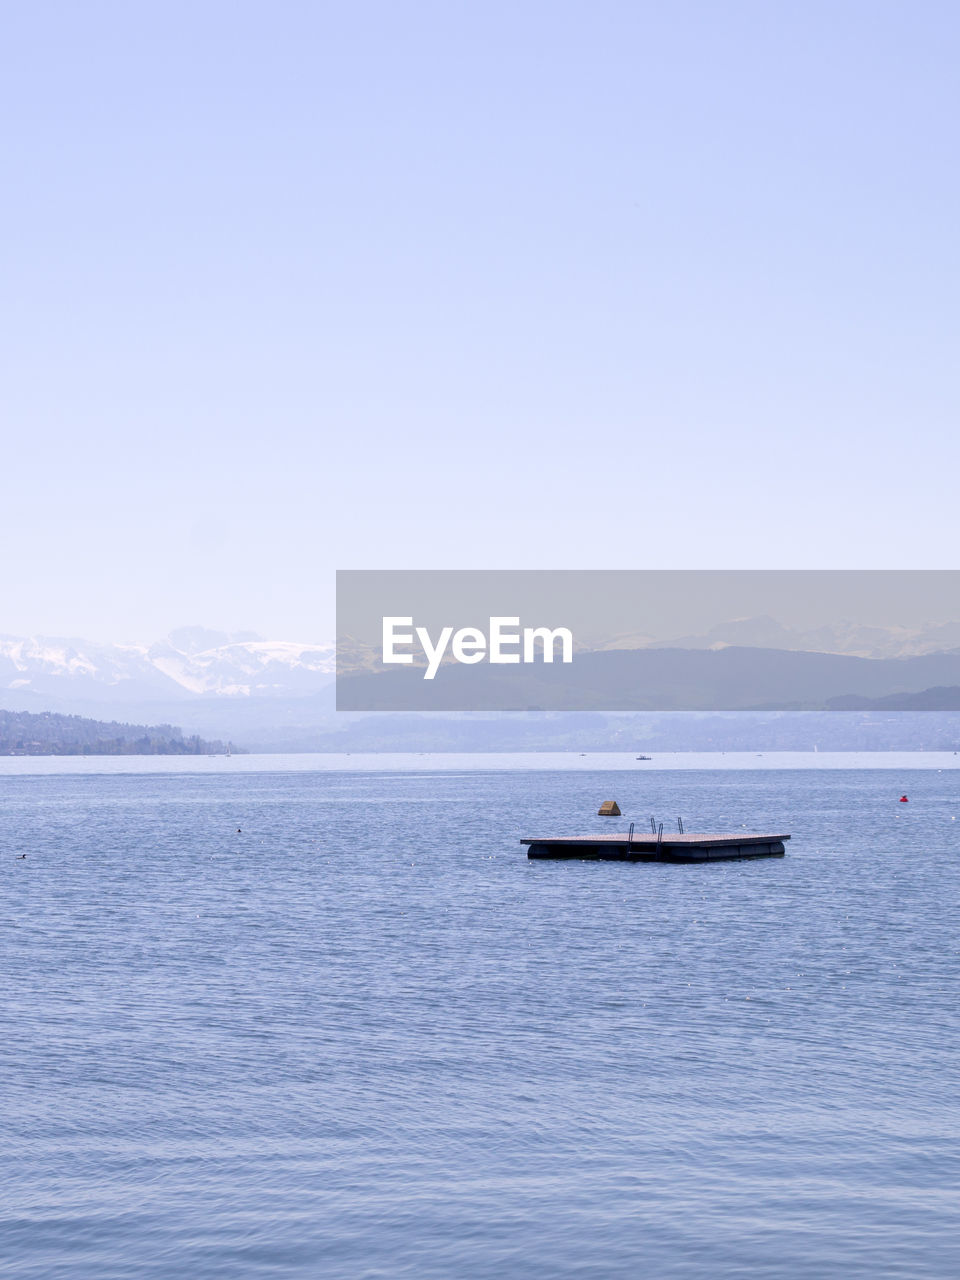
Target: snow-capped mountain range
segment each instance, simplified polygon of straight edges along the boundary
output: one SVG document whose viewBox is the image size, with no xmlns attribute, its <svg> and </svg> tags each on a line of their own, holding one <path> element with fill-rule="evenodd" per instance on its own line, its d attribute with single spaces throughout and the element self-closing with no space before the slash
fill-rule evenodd
<svg viewBox="0 0 960 1280">
<path fill-rule="evenodd" d="M 203 697 L 232 698 L 294 696 L 316 692 L 330 684 L 336 664 L 333 644 L 265 640 L 247 633 L 232 636 L 199 628 L 183 628 L 151 646 L 133 643 L 96 643 L 78 639 L 0 636 L 0 694 L 6 691 L 43 696 L 69 694 L 86 700 L 101 698 L 108 701 Z"/>
<path fill-rule="evenodd" d="M 335 644 L 266 639 L 249 632 L 230 634 L 189 626 L 172 632 L 166 639 L 153 644 L 92 642 L 80 639 L 0 636 L 0 705 L 35 706 L 39 700 L 49 700 L 51 706 L 75 701 L 125 703 L 215 701 L 220 704 L 254 699 L 293 699 L 331 689 L 335 671 Z M 730 645 L 824 652 L 876 658 L 905 657 L 960 649 L 960 622 L 938 622 L 919 628 L 854 626 L 844 623 L 811 631 L 791 630 L 769 616 L 730 620 L 702 635 L 655 641 L 645 636 L 622 636 L 610 641 L 601 648 L 722 648 Z"/>
</svg>

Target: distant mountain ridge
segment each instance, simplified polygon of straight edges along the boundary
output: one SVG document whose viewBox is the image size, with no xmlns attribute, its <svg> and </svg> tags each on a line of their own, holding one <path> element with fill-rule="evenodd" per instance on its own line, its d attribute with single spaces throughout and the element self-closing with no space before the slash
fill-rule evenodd
<svg viewBox="0 0 960 1280">
<path fill-rule="evenodd" d="M 6 690 L 37 695 L 110 701 L 166 700 L 199 696 L 242 698 L 286 696 L 315 693 L 330 683 L 335 665 L 333 645 L 265 640 L 250 633 L 233 636 L 186 627 L 155 644 L 99 643 L 73 638 L 0 636 L 0 693 Z"/>
<path fill-rule="evenodd" d="M 186 732 L 272 750 L 317 748 L 354 723 L 349 713 L 335 711 L 334 684 L 336 657 L 333 643 L 269 640 L 250 632 L 228 633 L 187 626 L 154 644 L 94 642 L 77 638 L 0 636 L 0 707 L 14 711 L 63 713 L 113 721 L 183 725 Z M 960 681 L 960 655 L 953 623 L 932 623 L 918 629 L 860 629 L 841 624 L 814 637 L 826 647 L 814 653 L 801 651 L 802 635 L 768 618 L 729 620 L 702 636 L 686 636 L 687 644 L 647 641 L 631 646 L 624 637 L 592 652 L 580 649 L 576 667 L 583 697 L 569 705 L 619 709 L 819 707 L 855 712 L 948 711 L 956 706 Z M 445 669 L 436 681 L 439 711 L 459 678 L 493 678 L 504 668 Z M 555 690 L 540 687 L 509 705 L 552 707 Z M 535 684 L 566 680 L 570 667 L 534 671 Z M 463 729 L 463 742 L 483 735 L 468 726 Z M 765 647 L 759 641 L 776 637 L 781 644 Z M 388 740 L 403 742 L 399 729 Z"/>
<path fill-rule="evenodd" d="M 623 635 L 596 647 L 601 650 L 668 648 L 691 649 L 719 649 L 727 647 L 745 647 L 822 653 L 864 658 L 906 658 L 960 650 L 960 621 L 938 621 L 911 628 L 903 626 L 873 626 L 842 621 L 826 626 L 811 628 L 790 627 L 767 615 L 725 620 L 702 634 L 677 636 L 663 641 L 640 635 Z"/>
<path fill-rule="evenodd" d="M 408 665 L 352 674 L 338 682 L 337 701 L 341 710 L 372 712 L 390 711 L 455 712 L 468 710 L 511 711 L 708 711 L 843 710 L 852 705 L 861 708 L 892 696 L 910 695 L 900 709 L 951 709 L 938 701 L 960 685 L 960 652 L 944 652 L 897 658 L 866 658 L 841 654 L 743 646 L 698 649 L 659 647 L 583 652 L 570 664 L 446 666 L 429 685 L 417 668 Z"/>
<path fill-rule="evenodd" d="M 196 698 L 286 698 L 313 695 L 331 686 L 336 670 L 336 652 L 333 642 L 269 640 L 252 632 L 226 633 L 199 627 L 182 627 L 157 643 L 95 642 L 79 638 L 0 636 L 0 691 L 88 703 L 171 702 Z M 756 648 L 841 655 L 863 658 L 904 658 L 960 651 L 960 622 L 932 622 L 918 628 L 868 627 L 845 623 L 806 631 L 787 627 L 769 616 L 727 620 L 703 634 L 656 641 L 647 636 L 619 636 L 592 649 L 596 652 L 632 650 Z M 370 653 L 361 666 L 376 656 Z"/>
</svg>

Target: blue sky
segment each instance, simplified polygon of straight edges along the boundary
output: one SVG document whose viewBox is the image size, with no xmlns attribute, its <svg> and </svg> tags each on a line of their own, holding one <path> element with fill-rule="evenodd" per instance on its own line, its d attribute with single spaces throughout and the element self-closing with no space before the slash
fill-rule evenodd
<svg viewBox="0 0 960 1280">
<path fill-rule="evenodd" d="M 4 420 L 0 631 L 150 639 L 186 622 L 316 640 L 332 636 L 335 568 L 956 567 L 958 241 L 960 8 L 946 3 L 271 3 L 42 3 L 7 7 L 0 79 L 4 122 L 2 228 Z"/>
</svg>

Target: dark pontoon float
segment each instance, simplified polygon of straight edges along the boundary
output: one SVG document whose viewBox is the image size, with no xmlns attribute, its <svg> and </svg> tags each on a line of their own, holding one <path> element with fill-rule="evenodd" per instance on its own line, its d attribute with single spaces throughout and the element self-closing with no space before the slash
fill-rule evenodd
<svg viewBox="0 0 960 1280">
<path fill-rule="evenodd" d="M 790 834 L 740 833 L 663 833 L 662 826 L 658 832 L 635 834 L 632 829 L 626 833 L 557 837 L 522 837 L 521 844 L 528 846 L 527 852 L 530 859 L 583 859 L 640 862 L 700 863 L 710 861 L 783 856 Z"/>
</svg>

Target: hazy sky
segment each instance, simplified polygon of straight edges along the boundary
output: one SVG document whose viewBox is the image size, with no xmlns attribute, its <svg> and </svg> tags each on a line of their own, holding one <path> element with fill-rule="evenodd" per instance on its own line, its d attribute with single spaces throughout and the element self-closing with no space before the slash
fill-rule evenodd
<svg viewBox="0 0 960 1280">
<path fill-rule="evenodd" d="M 955 567 L 958 454 L 960 8 L 952 3 L 817 2 L 362 3 L 46 3 L 5 5 L 2 62 L 3 493 L 0 631 L 150 639 L 186 622 L 293 638 L 332 638 L 334 568 Z"/>
</svg>

